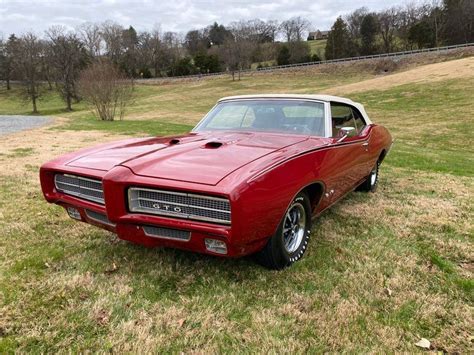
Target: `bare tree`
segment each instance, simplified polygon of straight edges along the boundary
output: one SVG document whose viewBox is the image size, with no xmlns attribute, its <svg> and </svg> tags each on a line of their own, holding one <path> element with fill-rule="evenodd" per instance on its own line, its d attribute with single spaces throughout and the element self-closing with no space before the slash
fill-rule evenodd
<svg viewBox="0 0 474 355">
<path fill-rule="evenodd" d="M 396 7 L 392 7 L 383 11 L 378 14 L 379 24 L 380 33 L 382 37 L 384 45 L 384 52 L 389 53 L 393 51 L 394 46 L 395 34 L 398 27 L 399 21 L 399 9 Z"/>
<path fill-rule="evenodd" d="M 235 73 L 239 68 L 239 63 L 237 49 L 235 45 L 235 39 L 232 37 L 227 37 L 224 41 L 219 48 L 219 55 L 223 60 L 225 64 L 227 70 L 231 72 L 233 82 L 235 79 Z"/>
<path fill-rule="evenodd" d="M 8 39 L 9 40 L 4 40 L 0 50 L 2 59 L 0 64 L 1 66 L 0 71 L 1 69 L 1 77 L 6 83 L 6 89 L 10 91 L 11 87 L 10 82 L 14 74 L 14 55 L 16 51 L 16 47 L 18 44 L 18 38 L 13 34 L 11 34 Z"/>
<path fill-rule="evenodd" d="M 290 42 L 294 37 L 294 27 L 291 20 L 285 20 L 287 21 L 283 21 L 280 25 L 280 30 L 284 35 L 286 39 L 286 42 Z"/>
<path fill-rule="evenodd" d="M 344 18 L 347 25 L 350 35 L 353 39 L 360 39 L 360 28 L 363 20 L 369 12 L 369 11 L 366 7 L 362 7 L 355 10 Z"/>
<path fill-rule="evenodd" d="M 162 62 L 164 45 L 162 42 L 162 33 L 159 26 L 155 25 L 154 29 L 150 32 L 145 31 L 139 34 L 138 39 L 139 44 L 138 47 L 138 53 L 139 57 L 138 62 L 139 66 L 143 69 L 146 68 L 154 70 L 154 76 L 157 77 L 161 75 L 161 71 L 163 68 L 163 60 Z"/>
<path fill-rule="evenodd" d="M 83 44 L 75 33 L 65 33 L 65 28 L 55 27 L 51 27 L 46 33 L 49 39 L 50 63 L 55 73 L 58 90 L 66 104 L 66 110 L 72 111 L 72 100 L 79 101 L 79 96 L 76 88 L 76 84 L 80 71 L 86 66 L 88 59 L 87 52 Z"/>
<path fill-rule="evenodd" d="M 259 43 L 274 42 L 274 41 L 278 27 L 278 24 L 274 21 L 270 21 L 266 22 L 259 19 L 255 19 L 247 21 L 238 21 L 240 30 L 245 30 L 245 34 L 248 40 Z"/>
<path fill-rule="evenodd" d="M 106 54 L 110 60 L 114 63 L 119 63 L 122 53 L 122 41 L 123 27 L 111 21 L 106 21 L 101 26 L 101 31 L 102 37 L 105 43 L 105 50 Z"/>
<path fill-rule="evenodd" d="M 88 52 L 91 57 L 95 58 L 99 57 L 102 52 L 103 42 L 101 31 L 99 25 L 92 23 L 85 23 L 78 27 L 77 32 L 79 37 L 83 43 Z"/>
<path fill-rule="evenodd" d="M 31 101 L 33 109 L 33 113 L 38 113 L 37 102 L 40 96 L 41 80 L 40 72 L 41 64 L 41 60 L 43 47 L 41 42 L 35 34 L 30 32 L 20 37 L 13 49 L 13 63 L 16 72 L 23 83 L 23 95 L 26 101 Z"/>
<path fill-rule="evenodd" d="M 99 61 L 94 63 L 86 69 L 80 74 L 79 85 L 80 92 L 82 96 L 93 108 L 96 114 L 101 120 L 108 121 L 113 121 L 117 115 L 122 119 L 124 115 L 126 107 L 132 99 L 133 81 L 128 78 L 112 63 L 108 61 Z"/>
<path fill-rule="evenodd" d="M 2 38 L 0 38 L 0 80 L 4 80 L 6 82 L 6 86 L 7 90 L 10 90 L 10 63 L 9 57 L 7 53 L 7 41 L 6 41 Z"/>
<path fill-rule="evenodd" d="M 267 31 L 271 39 L 271 42 L 275 42 L 275 41 L 280 29 L 280 25 L 278 21 L 276 20 L 270 20 L 266 22 L 267 27 Z"/>
<path fill-rule="evenodd" d="M 51 46 L 49 42 L 45 40 L 41 40 L 42 52 L 41 59 L 40 70 L 42 78 L 47 82 L 48 86 L 48 90 L 53 91 L 53 84 L 56 80 L 54 70 L 52 64 L 53 60 L 53 56 Z"/>
<path fill-rule="evenodd" d="M 398 35 L 404 45 L 405 49 L 413 49 L 413 43 L 414 42 L 410 41 L 409 34 L 410 28 L 418 22 L 419 22 L 425 11 L 423 8 L 418 6 L 414 3 L 407 3 L 399 12 L 399 18 Z"/>
<path fill-rule="evenodd" d="M 220 55 L 223 59 L 228 69 L 232 75 L 232 79 L 235 80 L 235 73 L 238 72 L 238 78 L 240 81 L 241 74 L 241 70 L 248 67 L 250 65 L 251 58 L 256 48 L 256 43 L 249 30 L 244 21 L 242 21 L 231 24 L 231 29 L 232 35 L 227 37 L 222 46 L 221 45 Z"/>
<path fill-rule="evenodd" d="M 308 30 L 311 26 L 311 24 L 307 19 L 297 16 L 299 17 L 297 17 L 293 19 L 294 27 L 294 31 L 296 38 L 295 38 L 298 42 L 304 40 L 302 39 L 308 37 L 305 35 Z"/>
<path fill-rule="evenodd" d="M 164 69 L 168 68 L 171 75 L 174 75 L 173 69 L 181 58 L 182 59 L 185 55 L 185 50 L 182 45 L 183 39 L 176 32 L 172 32 L 168 31 L 162 35 L 162 45 L 160 49 L 160 61 L 161 65 Z"/>
<path fill-rule="evenodd" d="M 432 21 L 432 25 L 434 30 L 435 40 L 435 46 L 439 46 L 441 42 L 441 35 L 444 30 L 445 26 L 446 19 L 444 11 L 440 0 L 432 0 L 430 4 L 431 8 L 430 9 L 430 17 Z"/>
<path fill-rule="evenodd" d="M 311 25 L 308 20 L 298 16 L 299 17 L 294 17 L 281 23 L 280 28 L 284 34 L 286 38 L 287 42 L 296 41 L 301 41 L 305 36 L 305 32 L 309 29 Z"/>
</svg>

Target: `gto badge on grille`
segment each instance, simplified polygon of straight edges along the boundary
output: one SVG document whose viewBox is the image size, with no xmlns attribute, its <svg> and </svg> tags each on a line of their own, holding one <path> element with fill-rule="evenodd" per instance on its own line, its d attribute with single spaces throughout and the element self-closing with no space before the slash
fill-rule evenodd
<svg viewBox="0 0 474 355">
<path fill-rule="evenodd" d="M 180 207 L 174 206 L 175 207 L 168 205 L 162 205 L 158 203 L 153 203 L 153 208 L 156 209 L 167 211 L 173 211 L 171 212 L 181 213 L 182 211 Z"/>
</svg>

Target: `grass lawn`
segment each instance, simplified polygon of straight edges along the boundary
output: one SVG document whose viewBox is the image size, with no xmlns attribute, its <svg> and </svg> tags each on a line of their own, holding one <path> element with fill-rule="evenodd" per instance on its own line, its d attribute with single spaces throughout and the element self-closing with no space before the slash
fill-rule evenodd
<svg viewBox="0 0 474 355">
<path fill-rule="evenodd" d="M 307 43 L 309 44 L 310 48 L 311 54 L 316 54 L 323 60 L 327 58 L 325 58 L 325 54 L 326 44 L 327 40 L 314 40 L 312 41 L 308 41 Z"/>
<path fill-rule="evenodd" d="M 388 127 L 397 141 L 382 166 L 379 190 L 374 194 L 352 193 L 315 221 L 309 249 L 302 260 L 290 268 L 279 272 L 263 269 L 250 258 L 227 260 L 168 249 L 148 249 L 118 240 L 114 235 L 68 218 L 62 208 L 45 203 L 38 182 L 38 169 L 41 163 L 62 153 L 104 141 L 148 134 L 171 134 L 186 131 L 223 95 L 268 92 L 308 93 L 326 91 L 336 86 L 371 78 L 370 74 L 359 72 L 351 75 L 291 73 L 270 75 L 259 75 L 232 82 L 225 78 L 157 86 L 138 86 L 135 100 L 123 122 L 101 122 L 94 120 L 83 104 L 76 105 L 73 113 L 63 112 L 59 98 L 49 92 L 39 104 L 40 113 L 62 117 L 52 126 L 0 138 L 0 352 L 112 351 L 117 352 L 234 352 L 416 352 L 415 343 L 422 337 L 429 339 L 437 351 L 472 353 L 474 285 L 474 169 L 472 89 L 474 85 L 474 72 L 461 80 L 448 79 L 427 83 L 409 83 L 378 91 L 369 88 L 349 95 L 364 104 L 373 120 Z M 0 91 L 0 114 L 26 114 L 30 108 L 21 105 L 13 94 Z"/>
</svg>

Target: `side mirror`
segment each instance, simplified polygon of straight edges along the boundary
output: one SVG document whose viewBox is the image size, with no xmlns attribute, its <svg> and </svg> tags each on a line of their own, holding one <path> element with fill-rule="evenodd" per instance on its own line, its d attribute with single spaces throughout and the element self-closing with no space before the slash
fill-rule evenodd
<svg viewBox="0 0 474 355">
<path fill-rule="evenodd" d="M 354 127 L 342 127 L 339 132 L 339 134 L 340 138 L 336 141 L 338 142 L 342 142 L 345 139 L 349 137 L 353 137 L 357 135 L 357 131 L 356 130 Z"/>
</svg>

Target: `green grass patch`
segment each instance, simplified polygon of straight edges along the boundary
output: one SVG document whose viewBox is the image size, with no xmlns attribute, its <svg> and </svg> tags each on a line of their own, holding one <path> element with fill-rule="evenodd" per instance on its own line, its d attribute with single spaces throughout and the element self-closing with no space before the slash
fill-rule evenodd
<svg viewBox="0 0 474 355">
<path fill-rule="evenodd" d="M 167 135 L 184 133 L 189 131 L 194 127 L 190 125 L 167 123 L 151 120 L 142 120 L 132 121 L 128 120 L 110 121 L 102 121 L 92 116 L 87 116 L 70 120 L 67 124 L 58 127 L 54 127 L 53 129 L 83 131 L 88 131 L 93 130 L 110 132 L 120 134 L 139 135 L 143 134 L 148 135 L 164 136 Z"/>
<path fill-rule="evenodd" d="M 34 149 L 32 148 L 15 148 L 11 153 L 7 155 L 10 158 L 21 157 L 25 157 L 33 154 L 34 153 Z"/>
<path fill-rule="evenodd" d="M 447 80 L 425 84 L 410 84 L 379 91 L 373 90 L 349 96 L 363 103 L 374 121 L 388 127 L 397 141 L 381 167 L 380 184 L 376 194 L 352 193 L 315 221 L 308 250 L 303 259 L 292 267 L 278 272 L 261 268 L 250 258 L 228 260 L 171 249 L 151 249 L 118 240 L 110 233 L 70 219 L 63 208 L 45 203 L 38 182 L 38 169 L 46 155 L 52 158 L 61 147 L 60 139 L 48 145 L 27 141 L 23 147 L 10 147 L 7 136 L 0 178 L 0 352 L 229 352 L 394 352 L 416 352 L 415 343 L 422 337 L 429 339 L 437 348 L 452 352 L 468 353 L 472 347 L 470 336 L 474 287 L 472 269 L 474 193 L 470 118 L 472 114 L 472 76 L 461 80 Z M 362 73 L 352 76 L 333 74 L 255 75 L 234 83 L 227 78 L 153 86 L 137 85 L 134 100 L 123 121 L 105 122 L 96 120 L 83 103 L 75 105 L 72 113 L 62 112 L 63 104 L 55 94 L 40 101 L 40 112 L 56 112 L 67 119 L 52 132 L 60 138 L 71 139 L 71 131 L 96 131 L 129 135 L 164 135 L 186 132 L 223 95 L 272 92 L 313 93 L 371 76 Z M 7 114 L 28 112 L 12 93 L 0 92 L 0 112 Z"/>
<path fill-rule="evenodd" d="M 325 52 L 327 40 L 314 40 L 312 41 L 308 41 L 307 44 L 308 42 L 310 48 L 311 54 L 316 54 L 323 60 L 325 60 L 326 59 L 325 54 Z"/>
</svg>

